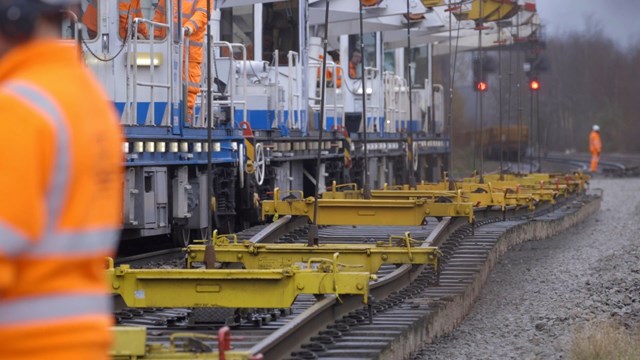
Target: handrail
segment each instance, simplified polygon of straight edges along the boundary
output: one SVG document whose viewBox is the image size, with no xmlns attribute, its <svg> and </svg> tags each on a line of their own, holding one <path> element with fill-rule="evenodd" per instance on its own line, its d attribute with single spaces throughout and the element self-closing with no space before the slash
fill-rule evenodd
<svg viewBox="0 0 640 360">
<path fill-rule="evenodd" d="M 158 66 L 155 62 L 155 47 L 156 43 L 155 38 L 155 27 L 170 29 L 171 25 L 142 18 L 137 18 L 133 20 L 133 33 L 137 35 L 140 24 L 147 24 L 150 36 L 149 43 L 149 81 L 138 81 L 138 37 L 134 36 L 132 41 L 127 43 L 129 56 L 127 67 L 127 78 L 132 80 L 128 81 L 127 92 L 127 107 L 129 107 L 128 118 L 125 122 L 126 125 L 137 125 L 137 117 L 138 99 L 137 88 L 140 86 L 150 88 L 150 98 L 149 113 L 145 125 L 155 126 L 155 88 L 167 89 L 167 99 L 170 98 L 172 86 L 171 81 L 171 66 L 167 67 L 167 73 L 170 83 L 157 83 L 154 81 L 155 77 L 155 67 Z M 172 56 L 169 47 L 170 42 L 166 42 L 167 50 L 170 57 Z M 162 126 L 168 125 L 163 121 Z"/>
<path fill-rule="evenodd" d="M 247 86 L 248 82 L 246 68 L 247 70 L 247 53 L 246 48 L 243 44 L 237 43 L 232 43 L 224 41 L 211 41 L 211 46 L 205 45 L 208 51 L 215 51 L 219 48 L 221 49 L 226 48 L 229 54 L 229 69 L 228 100 L 212 100 L 212 104 L 219 106 L 230 106 L 231 123 L 235 125 L 235 106 L 241 105 L 243 110 L 243 121 L 248 121 L 247 110 L 247 104 L 246 100 L 236 100 L 237 91 L 236 86 L 236 61 L 234 55 L 234 48 L 239 48 L 242 52 L 242 76 L 243 80 L 242 85 L 242 92 L 241 94 L 243 99 L 247 99 Z M 212 94 L 208 94 L 208 89 L 201 85 L 201 91 L 209 96 L 214 94 L 225 95 L 222 93 L 217 93 L 212 90 Z M 210 71 L 212 64 L 208 64 L 207 71 Z M 219 56 L 211 58 L 227 59 Z M 203 121 L 201 126 L 205 126 L 207 122 Z"/>
</svg>

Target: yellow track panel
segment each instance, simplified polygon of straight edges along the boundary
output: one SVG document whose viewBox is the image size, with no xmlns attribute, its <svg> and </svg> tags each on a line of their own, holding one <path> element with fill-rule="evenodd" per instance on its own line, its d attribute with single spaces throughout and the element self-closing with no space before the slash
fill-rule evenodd
<svg viewBox="0 0 640 360">
<path fill-rule="evenodd" d="M 221 235 L 217 237 L 215 247 L 216 262 L 228 263 L 239 262 L 249 269 L 279 269 L 306 264 L 310 259 L 319 258 L 331 260 L 336 252 L 340 254 L 340 267 L 375 274 L 383 264 L 432 264 L 437 270 L 439 253 L 436 247 L 417 247 L 412 244 L 421 243 L 410 238 L 409 232 L 403 236 L 392 236 L 388 242 L 379 242 L 375 244 L 326 244 L 310 247 L 305 244 L 257 244 L 247 241 L 239 244 L 235 235 Z M 205 261 L 205 245 L 191 245 L 186 248 L 188 267 L 194 262 L 199 263 Z"/>
<path fill-rule="evenodd" d="M 473 192 L 481 189 L 486 192 L 493 191 L 501 192 L 505 194 L 505 202 L 507 206 L 527 206 L 531 208 L 538 202 L 542 201 L 545 202 L 555 203 L 555 199 L 559 193 L 554 189 L 549 189 L 541 188 L 538 184 L 538 187 L 523 185 L 514 181 L 497 181 L 484 183 L 484 184 L 468 182 L 456 182 L 456 186 L 466 192 Z"/>
<path fill-rule="evenodd" d="M 317 225 L 342 225 L 417 226 L 423 224 L 426 216 L 440 217 L 468 217 L 470 224 L 473 220 L 473 203 L 440 203 L 424 199 L 406 200 L 372 200 L 350 199 L 319 199 L 318 204 Z M 314 197 L 303 199 L 288 199 L 280 200 L 281 193 L 279 189 L 274 189 L 274 200 L 266 200 L 262 202 L 262 213 L 263 219 L 267 216 L 279 216 L 283 215 L 304 216 L 314 219 Z"/>
<path fill-rule="evenodd" d="M 307 269 L 293 268 L 269 270 L 228 270 L 182 269 L 131 269 L 127 264 L 114 268 L 111 260 L 106 275 L 114 293 L 121 295 L 127 306 L 132 307 L 220 307 L 243 308 L 289 308 L 299 294 L 334 294 L 338 296 L 342 294 L 363 295 L 366 304 L 370 281 L 376 278 L 367 272 L 349 272 L 339 271 L 338 254 L 334 254 L 332 262 L 325 259 L 308 259 Z"/>
<path fill-rule="evenodd" d="M 129 327 L 120 326 L 111 328 L 114 336 L 114 342 L 109 355 L 115 360 L 218 360 L 224 357 L 227 360 L 253 360 L 262 359 L 262 357 L 253 355 L 249 352 L 233 351 L 224 351 L 223 357 L 217 352 L 201 352 L 197 353 L 182 351 L 179 344 L 188 341 L 193 341 L 216 340 L 216 336 L 204 335 L 200 333 L 177 333 L 171 334 L 169 347 L 162 344 L 149 344 L 147 347 L 147 336 L 145 327 Z"/>
<path fill-rule="evenodd" d="M 434 201 L 438 201 L 444 198 L 454 203 L 470 203 L 477 207 L 487 207 L 498 206 L 503 210 L 505 205 L 505 194 L 497 192 L 482 192 L 478 193 L 457 191 L 404 190 L 372 190 L 372 199 L 385 199 L 389 200 L 412 199 L 429 199 Z"/>
<path fill-rule="evenodd" d="M 488 191 L 478 192 L 456 190 L 449 190 L 449 182 L 440 182 L 442 183 L 428 184 L 422 183 L 413 188 L 408 185 L 404 185 L 389 187 L 386 183 L 383 190 L 371 190 L 371 196 L 373 200 L 407 200 L 426 199 L 432 202 L 447 203 L 471 203 L 475 207 L 500 207 L 503 211 L 506 205 L 504 192 L 493 191 L 490 186 Z M 323 193 L 323 199 L 363 199 L 362 190 L 357 190 L 357 186 L 353 184 L 335 185 L 335 181 L 331 191 Z M 355 190 L 335 191 L 342 187 L 350 187 Z"/>
</svg>

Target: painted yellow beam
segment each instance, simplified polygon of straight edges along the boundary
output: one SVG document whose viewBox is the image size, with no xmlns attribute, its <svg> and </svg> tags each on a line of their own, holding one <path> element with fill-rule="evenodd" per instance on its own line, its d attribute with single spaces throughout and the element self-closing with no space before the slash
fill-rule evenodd
<svg viewBox="0 0 640 360">
<path fill-rule="evenodd" d="M 417 226 L 423 224 L 425 217 L 468 217 L 469 222 L 473 222 L 473 203 L 440 203 L 424 199 L 404 200 L 376 200 L 346 199 L 319 199 L 318 204 L 317 224 L 322 225 L 344 225 Z M 263 219 L 267 216 L 276 216 L 285 215 L 304 216 L 314 219 L 314 197 L 280 199 L 281 193 L 277 187 L 274 191 L 274 200 L 266 200 L 262 202 L 262 213 Z"/>
<path fill-rule="evenodd" d="M 222 235 L 216 236 L 215 247 L 216 262 L 229 263 L 239 262 L 249 269 L 280 269 L 295 266 L 302 266 L 313 258 L 320 258 L 331 260 L 336 252 L 340 254 L 340 264 L 345 266 L 343 268 L 375 274 L 383 264 L 429 264 L 437 268 L 439 252 L 437 248 L 416 246 L 422 242 L 411 238 L 408 232 L 403 236 L 391 236 L 388 241 L 374 244 L 321 244 L 317 246 L 310 247 L 305 244 L 257 244 L 247 241 L 239 243 L 234 235 Z M 191 245 L 186 248 L 188 268 L 193 263 L 199 263 L 204 262 L 205 245 Z"/>
<path fill-rule="evenodd" d="M 220 307 L 243 308 L 288 308 L 299 294 L 332 294 L 339 295 L 346 294 L 363 295 L 365 304 L 368 296 L 369 281 L 376 278 L 367 272 L 349 272 L 339 271 L 338 253 L 334 255 L 332 260 L 320 259 L 309 259 L 307 269 L 293 268 L 266 270 L 225 270 L 161 269 L 131 269 L 127 264 L 114 268 L 112 260 L 106 274 L 114 294 L 120 294 L 128 307 Z"/>
</svg>

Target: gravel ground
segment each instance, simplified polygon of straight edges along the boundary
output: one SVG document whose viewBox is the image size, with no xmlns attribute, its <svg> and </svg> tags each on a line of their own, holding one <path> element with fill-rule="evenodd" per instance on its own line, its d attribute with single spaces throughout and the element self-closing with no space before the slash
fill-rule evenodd
<svg viewBox="0 0 640 360">
<path fill-rule="evenodd" d="M 640 322 L 640 231 L 640 179 L 612 179 L 598 178 L 591 181 L 591 188 L 604 188 L 604 200 L 600 211 L 581 224 L 556 237 L 542 241 L 525 243 L 511 249 L 494 269 L 483 292 L 468 317 L 452 334 L 424 347 L 414 359 L 566 359 L 573 333 L 581 324 L 614 318 L 630 327 L 636 327 Z"/>
</svg>

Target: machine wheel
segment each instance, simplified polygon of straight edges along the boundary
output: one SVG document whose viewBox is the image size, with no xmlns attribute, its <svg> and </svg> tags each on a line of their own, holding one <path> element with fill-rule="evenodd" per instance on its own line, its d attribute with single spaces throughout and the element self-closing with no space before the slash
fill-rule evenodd
<svg viewBox="0 0 640 360">
<path fill-rule="evenodd" d="M 265 171 L 266 161 L 264 153 L 264 147 L 262 143 L 257 143 L 255 149 L 255 156 L 256 156 L 254 165 L 255 171 L 254 173 L 256 181 L 259 186 L 263 185 L 265 176 Z"/>
</svg>

